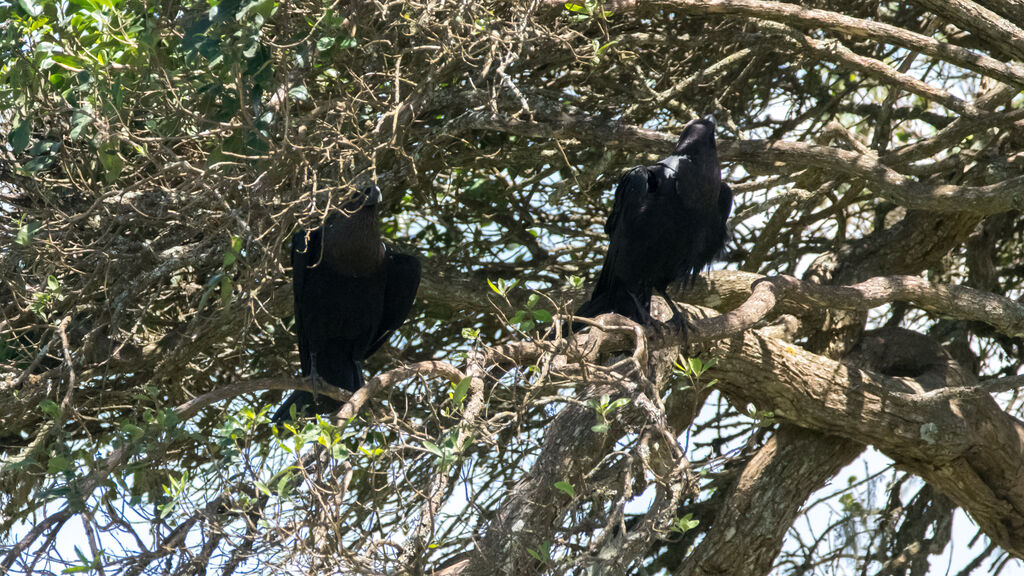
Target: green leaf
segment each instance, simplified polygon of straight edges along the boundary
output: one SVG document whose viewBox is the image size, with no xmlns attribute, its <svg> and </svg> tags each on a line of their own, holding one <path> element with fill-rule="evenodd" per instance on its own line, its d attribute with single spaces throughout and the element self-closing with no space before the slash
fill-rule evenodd
<svg viewBox="0 0 1024 576">
<path fill-rule="evenodd" d="M 15 243 L 27 247 L 30 243 L 35 233 L 42 225 L 38 222 L 30 222 L 21 226 L 18 231 L 15 238 Z"/>
<path fill-rule="evenodd" d="M 48 398 L 44 398 L 39 405 L 41 411 L 52 419 L 56 419 L 60 418 L 61 411 L 58 405 L 52 400 Z"/>
<path fill-rule="evenodd" d="M 120 175 L 124 167 L 124 161 L 120 156 L 115 147 L 107 145 L 99 153 L 101 163 L 105 169 L 104 179 L 109 184 L 113 183 Z"/>
<path fill-rule="evenodd" d="M 443 457 L 443 453 L 441 449 L 437 445 L 432 442 L 428 441 L 424 441 L 424 447 L 430 452 L 435 455 L 439 457 Z"/>
<path fill-rule="evenodd" d="M 271 496 L 272 494 L 267 485 L 264 482 L 256 480 L 255 485 L 256 487 L 267 496 Z"/>
<path fill-rule="evenodd" d="M 51 53 L 50 57 L 54 62 L 68 70 L 75 72 L 82 72 L 85 68 L 85 60 L 75 56 L 57 53 Z"/>
<path fill-rule="evenodd" d="M 175 506 L 175 502 L 168 502 L 170 503 L 163 504 L 158 506 L 158 510 L 160 511 L 159 517 L 162 519 L 169 515 L 173 510 Z"/>
<path fill-rule="evenodd" d="M 290 483 L 292 479 L 292 475 L 288 473 L 283 474 L 277 485 L 277 495 L 281 498 L 286 498 L 290 489 Z"/>
<path fill-rule="evenodd" d="M 609 404 L 606 410 L 606 413 L 609 413 L 614 410 L 629 403 L 631 399 L 625 398 L 619 398 Z"/>
<path fill-rule="evenodd" d="M 223 258 L 222 267 L 226 269 L 236 261 L 238 255 L 240 255 L 242 243 L 241 237 L 236 235 L 232 235 L 229 246 Z"/>
<path fill-rule="evenodd" d="M 72 126 L 69 135 L 72 141 L 79 139 L 83 130 L 91 124 L 93 120 L 91 116 L 79 109 L 76 109 L 72 114 L 71 122 Z"/>
<path fill-rule="evenodd" d="M 289 96 L 297 100 L 304 101 L 309 99 L 309 95 L 308 90 L 304 85 L 298 85 L 288 90 L 288 96 Z"/>
<path fill-rule="evenodd" d="M 572 3 L 565 3 L 565 9 L 572 12 L 578 13 L 585 12 L 584 6 L 578 4 Z"/>
<path fill-rule="evenodd" d="M 41 15 L 43 9 L 41 5 L 36 2 L 32 0 L 18 0 L 18 5 L 29 15 L 33 17 L 37 17 Z"/>
<path fill-rule="evenodd" d="M 465 398 L 472 380 L 472 377 L 465 377 L 456 384 L 453 393 L 453 398 L 455 402 L 461 405 Z"/>
<path fill-rule="evenodd" d="M 684 533 L 698 526 L 699 524 L 699 520 L 692 520 L 692 513 L 689 513 L 683 517 L 675 519 L 671 529 L 676 532 Z"/>
<path fill-rule="evenodd" d="M 220 295 L 222 306 L 226 307 L 229 306 L 232 300 L 233 282 L 229 276 L 223 276 L 221 282 L 221 295 Z"/>
<path fill-rule="evenodd" d="M 618 40 L 613 40 L 600 46 L 597 50 L 597 54 L 601 55 L 609 48 L 619 42 Z M 608 12 L 605 13 L 608 14 Z"/>
<path fill-rule="evenodd" d="M 55 456 L 50 458 L 47 467 L 48 474 L 53 474 L 68 471 L 73 469 L 73 462 L 64 456 Z"/>
<path fill-rule="evenodd" d="M 351 452 L 343 445 L 339 443 L 335 443 L 337 444 L 332 445 L 331 450 L 332 457 L 337 460 L 342 461 L 347 460 Z"/>
<path fill-rule="evenodd" d="M 128 422 L 122 422 L 120 425 L 121 429 L 129 435 L 129 439 L 133 441 L 136 440 L 144 434 L 144 430 L 140 427 L 135 425 Z"/>
<path fill-rule="evenodd" d="M 59 282 L 54 275 L 49 275 L 47 278 L 47 286 L 50 291 L 57 291 L 59 288 Z"/>
<path fill-rule="evenodd" d="M 14 153 L 19 153 L 26 149 L 30 140 L 30 135 L 31 121 L 27 119 L 23 119 L 8 135 L 8 141 L 12 148 Z"/>
<path fill-rule="evenodd" d="M 527 309 L 532 309 L 536 305 L 539 300 L 539 294 L 531 294 L 528 299 L 526 305 Z"/>
<path fill-rule="evenodd" d="M 462 330 L 462 337 L 467 339 L 474 340 L 478 338 L 480 334 L 480 329 L 464 328 Z"/>
<path fill-rule="evenodd" d="M 609 425 L 606 423 L 601 423 L 591 427 L 592 431 L 602 434 L 607 432 L 609 429 Z"/>
<path fill-rule="evenodd" d="M 316 44 L 318 51 L 326 51 L 333 47 L 335 43 L 335 38 L 329 36 L 326 36 L 319 38 Z"/>
<path fill-rule="evenodd" d="M 688 363 L 690 371 L 697 376 L 700 376 L 703 372 L 703 366 L 701 360 L 695 357 L 688 359 Z"/>
<path fill-rule="evenodd" d="M 554 483 L 554 487 L 568 495 L 570 498 L 574 498 L 575 494 L 574 487 L 569 482 L 562 481 Z"/>
<path fill-rule="evenodd" d="M 533 311 L 534 319 L 540 322 L 552 322 L 553 318 L 552 314 L 546 310 L 540 309 Z"/>
</svg>

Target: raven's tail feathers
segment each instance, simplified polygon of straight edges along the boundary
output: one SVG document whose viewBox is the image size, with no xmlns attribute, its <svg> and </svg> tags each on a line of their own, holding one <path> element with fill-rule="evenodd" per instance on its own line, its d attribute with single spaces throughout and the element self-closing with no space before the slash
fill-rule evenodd
<svg viewBox="0 0 1024 576">
<path fill-rule="evenodd" d="M 642 324 L 648 323 L 650 316 L 650 307 L 652 292 L 651 287 L 641 287 L 632 289 L 619 279 L 608 273 L 606 267 L 602 271 L 589 301 L 583 304 L 574 315 L 582 317 L 593 317 L 606 313 L 617 313 Z M 573 324 L 574 331 L 583 325 Z"/>
</svg>

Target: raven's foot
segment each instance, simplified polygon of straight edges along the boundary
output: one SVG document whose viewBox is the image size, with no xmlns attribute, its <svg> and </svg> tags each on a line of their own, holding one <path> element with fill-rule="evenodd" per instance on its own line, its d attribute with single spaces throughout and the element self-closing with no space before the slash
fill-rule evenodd
<svg viewBox="0 0 1024 576">
<path fill-rule="evenodd" d="M 670 326 L 681 334 L 684 346 L 686 346 L 688 342 L 689 334 L 694 331 L 694 327 L 687 314 L 679 311 L 676 311 L 666 324 Z"/>
</svg>

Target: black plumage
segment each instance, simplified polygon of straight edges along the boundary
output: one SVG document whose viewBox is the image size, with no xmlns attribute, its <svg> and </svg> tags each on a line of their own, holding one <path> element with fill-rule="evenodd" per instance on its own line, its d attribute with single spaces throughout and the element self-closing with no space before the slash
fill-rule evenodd
<svg viewBox="0 0 1024 576">
<path fill-rule="evenodd" d="M 377 206 L 381 198 L 379 189 L 372 186 L 343 206 L 342 211 L 331 214 L 321 228 L 293 234 L 291 258 L 293 269 L 295 328 L 298 338 L 302 375 L 318 376 L 331 385 L 353 391 L 363 386 L 362 362 L 380 348 L 394 330 L 400 327 L 409 314 L 420 280 L 420 264 L 415 257 L 394 252 L 381 242 L 378 229 Z M 329 414 L 340 409 L 341 403 L 331 398 L 297 390 L 279 408 L 272 419 L 277 423 L 288 419 L 293 404 L 299 414 L 310 405 L 316 413 Z"/>
<path fill-rule="evenodd" d="M 605 313 L 618 313 L 643 324 L 649 323 L 652 291 L 661 294 L 674 312 L 674 320 L 685 327 L 684 318 L 666 294 L 666 289 L 677 281 L 687 285 L 722 252 L 728 237 L 726 222 L 732 208 L 732 191 L 722 180 L 715 142 L 715 123 L 711 116 L 689 122 L 683 131 L 672 155 L 652 166 L 637 166 L 623 176 L 616 190 L 613 207 L 605 226 L 610 242 L 605 261 L 590 299 L 576 312 L 577 316 L 592 317 Z"/>
</svg>

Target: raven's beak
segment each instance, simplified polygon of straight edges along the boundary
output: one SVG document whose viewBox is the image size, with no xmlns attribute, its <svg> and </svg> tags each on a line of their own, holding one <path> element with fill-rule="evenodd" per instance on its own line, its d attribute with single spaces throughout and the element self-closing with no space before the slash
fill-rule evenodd
<svg viewBox="0 0 1024 576">
<path fill-rule="evenodd" d="M 716 127 L 717 125 L 715 118 L 712 112 L 703 117 L 702 120 L 709 122 L 713 126 L 711 127 Z"/>
</svg>

